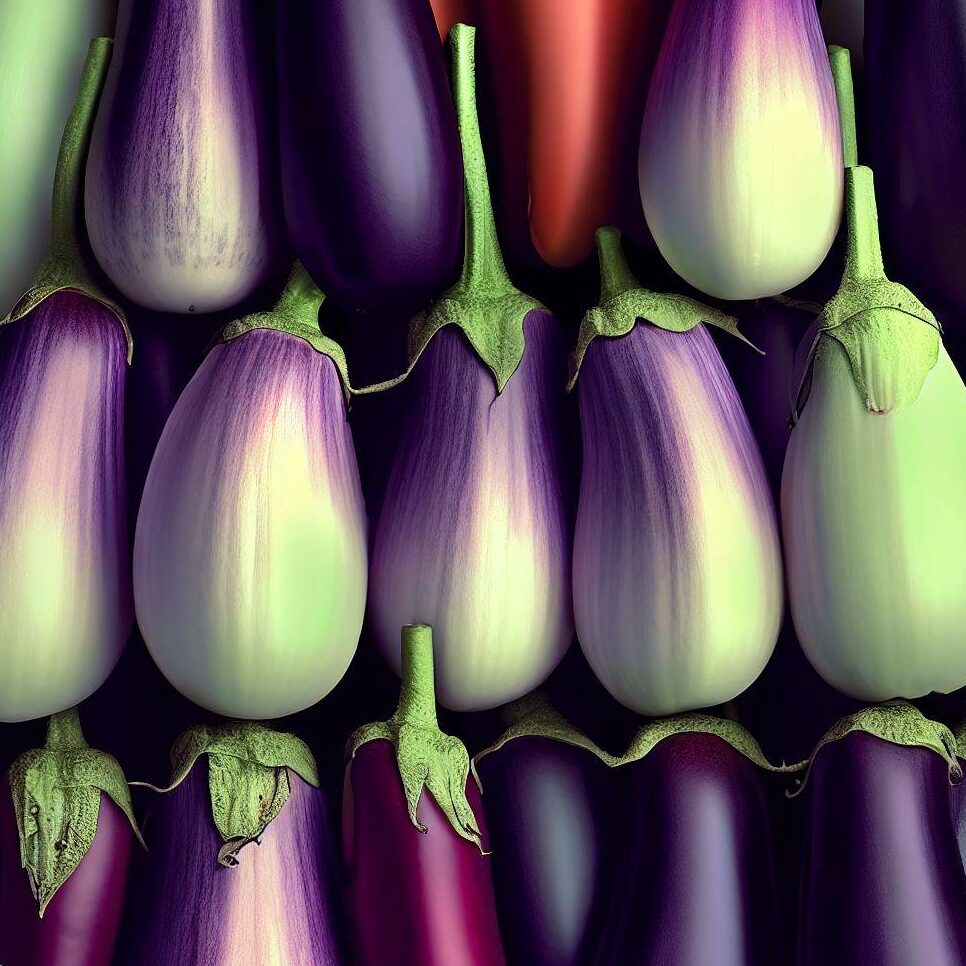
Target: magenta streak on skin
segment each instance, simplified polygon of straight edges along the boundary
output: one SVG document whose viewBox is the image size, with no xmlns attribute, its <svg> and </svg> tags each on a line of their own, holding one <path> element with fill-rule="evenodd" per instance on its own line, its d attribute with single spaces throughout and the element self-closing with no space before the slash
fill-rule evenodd
<svg viewBox="0 0 966 966">
<path fill-rule="evenodd" d="M 381 649 L 395 667 L 399 666 L 399 628 L 406 623 L 423 622 L 434 626 L 438 700 L 446 707 L 463 710 L 494 707 L 529 691 L 551 673 L 573 637 L 569 589 L 571 542 L 562 420 L 565 350 L 555 320 L 545 312 L 531 312 L 525 319 L 526 350 L 520 367 L 498 397 L 492 377 L 456 326 L 445 327 L 435 335 L 413 375 L 410 410 L 389 483 L 375 539 L 371 577 L 370 612 Z"/>
<path fill-rule="evenodd" d="M 217 863 L 221 840 L 213 824 L 206 764 L 196 764 L 183 784 L 156 800 L 145 829 L 150 852 L 132 886 L 120 966 L 235 966 L 242 963 L 270 963 L 276 966 L 340 966 L 345 962 L 337 886 L 338 843 L 333 837 L 324 794 L 290 772 L 291 796 L 276 819 L 267 828 L 258 843 L 247 844 L 238 855 L 239 865 L 229 868 Z"/>
<path fill-rule="evenodd" d="M 24 319 L 0 328 L 0 667 L 0 720 L 13 721 L 43 716 L 76 705 L 103 682 L 118 659 L 133 622 L 127 525 L 123 441 L 123 414 L 127 348 L 123 331 L 113 313 L 78 292 L 62 291 L 48 298 Z"/>
<path fill-rule="evenodd" d="M 133 836 L 128 819 L 107 796 L 102 794 L 96 834 L 90 849 L 78 867 L 49 902 L 42 920 L 38 914 L 38 904 L 31 892 L 26 871 L 21 866 L 18 835 L 8 781 L 0 778 L 0 962 L 7 966 L 109 966 L 112 960 L 124 902 L 126 878 Z"/>
</svg>

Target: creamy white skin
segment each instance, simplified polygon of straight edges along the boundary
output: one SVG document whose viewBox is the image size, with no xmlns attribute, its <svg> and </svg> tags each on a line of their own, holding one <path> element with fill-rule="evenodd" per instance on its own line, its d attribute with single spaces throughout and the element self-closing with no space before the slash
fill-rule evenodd
<svg viewBox="0 0 966 966">
<path fill-rule="evenodd" d="M 796 631 L 804 651 L 821 675 L 834 687 L 860 700 L 879 701 L 897 697 L 915 698 L 933 691 L 947 693 L 966 684 L 966 388 L 944 348 L 914 403 L 894 413 L 870 413 L 856 390 L 844 351 L 827 339 L 817 354 L 809 397 L 791 436 L 783 472 L 782 509 L 790 599 Z"/>
<path fill-rule="evenodd" d="M 178 402 L 163 432 L 147 479 L 136 531 L 134 570 L 136 612 L 148 649 L 169 681 L 195 703 L 227 716 L 264 720 L 293 713 L 319 701 L 341 679 L 355 651 L 363 619 L 367 580 L 365 513 L 338 377 L 331 361 L 300 340 L 275 332 L 254 332 L 212 350 Z"/>
</svg>

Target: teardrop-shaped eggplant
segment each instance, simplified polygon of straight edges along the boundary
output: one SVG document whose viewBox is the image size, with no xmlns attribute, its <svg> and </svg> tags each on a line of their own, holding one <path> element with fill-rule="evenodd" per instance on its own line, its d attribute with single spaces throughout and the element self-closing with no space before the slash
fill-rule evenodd
<svg viewBox="0 0 966 966">
<path fill-rule="evenodd" d="M 383 308 L 401 303 L 419 309 L 456 279 L 462 243 L 462 172 L 454 109 L 447 83 L 445 62 L 428 0 L 282 0 L 278 5 L 278 57 L 280 90 L 282 166 L 286 221 L 297 254 L 329 297 L 349 309 Z"/>
<path fill-rule="evenodd" d="M 92 249 L 106 275 L 128 299 L 153 310 L 182 313 L 215 311 L 238 304 L 271 274 L 281 254 L 281 213 L 273 119 L 269 111 L 271 68 L 259 0 L 181 0 L 121 0 L 116 49 L 94 131 L 86 177 L 86 221 Z"/>
</svg>

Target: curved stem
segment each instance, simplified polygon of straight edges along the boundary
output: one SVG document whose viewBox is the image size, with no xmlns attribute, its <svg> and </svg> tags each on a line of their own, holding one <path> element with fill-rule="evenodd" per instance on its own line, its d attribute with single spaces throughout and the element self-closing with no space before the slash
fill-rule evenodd
<svg viewBox="0 0 966 966">
<path fill-rule="evenodd" d="M 515 290 L 506 270 L 499 244 L 488 181 L 476 103 L 475 28 L 458 23 L 450 32 L 449 40 L 452 52 L 453 88 L 463 161 L 465 200 L 465 244 L 463 270 L 459 284 L 463 289 L 498 294 Z"/>
<path fill-rule="evenodd" d="M 846 242 L 847 246 L 844 279 L 850 281 L 885 278 L 880 242 L 877 211 L 872 170 L 864 165 L 847 168 L 845 178 L 845 215 L 847 235 Z"/>
<path fill-rule="evenodd" d="M 612 226 L 598 229 L 596 236 L 600 273 L 600 304 L 604 304 L 625 292 L 641 288 L 640 284 L 631 271 L 622 250 L 620 231 Z"/>
<path fill-rule="evenodd" d="M 849 50 L 832 44 L 829 48 L 830 65 L 834 82 L 839 113 L 844 167 L 849 168 L 858 164 L 858 158 L 854 93 Z"/>
<path fill-rule="evenodd" d="M 318 316 L 321 307 L 325 300 L 325 296 L 311 277 L 300 261 L 295 261 L 285 286 L 274 307 L 273 313 L 287 322 L 300 326 L 306 326 L 319 329 Z"/>
<path fill-rule="evenodd" d="M 87 153 L 97 107 L 104 85 L 112 53 L 113 40 L 101 37 L 91 41 L 75 101 L 65 127 L 57 159 L 53 191 L 50 247 L 51 251 L 65 254 L 75 252 L 77 247 L 77 223 L 81 216 L 80 203 Z"/>
<path fill-rule="evenodd" d="M 47 736 L 45 745 L 45 749 L 64 749 L 74 747 L 83 747 L 87 745 L 80 722 L 77 706 L 51 715 L 48 722 Z"/>
<path fill-rule="evenodd" d="M 401 687 L 399 704 L 394 715 L 394 721 L 425 727 L 438 728 L 435 693 L 432 627 L 422 624 L 403 626 L 401 648 Z"/>
</svg>

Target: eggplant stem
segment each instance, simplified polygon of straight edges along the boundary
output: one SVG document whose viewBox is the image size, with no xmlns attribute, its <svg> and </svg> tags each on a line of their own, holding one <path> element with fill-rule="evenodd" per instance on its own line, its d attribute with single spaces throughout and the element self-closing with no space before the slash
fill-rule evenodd
<svg viewBox="0 0 966 966">
<path fill-rule="evenodd" d="M 86 748 L 87 744 L 83 732 L 80 721 L 78 708 L 76 706 L 53 714 L 49 717 L 45 749 Z"/>
<path fill-rule="evenodd" d="M 846 256 L 844 276 L 847 281 L 881 280 L 886 278 L 881 251 L 873 173 L 870 168 L 863 166 L 847 168 L 845 182 Z"/>
<path fill-rule="evenodd" d="M 400 725 L 408 724 L 418 727 L 439 728 L 435 700 L 433 640 L 431 627 L 422 623 L 403 627 L 401 649 L 401 686 L 399 703 L 394 718 Z"/>
<path fill-rule="evenodd" d="M 600 296 L 599 303 L 603 305 L 626 292 L 641 288 L 640 284 L 631 271 L 622 250 L 621 241 L 621 232 L 616 227 L 602 227 L 596 233 L 596 242 L 599 260 L 600 278 Z"/>
<path fill-rule="evenodd" d="M 846 169 L 858 165 L 858 156 L 853 82 L 849 49 L 831 44 L 828 49 L 830 65 L 834 83 L 839 114 L 843 157 L 843 162 Z"/>
</svg>

